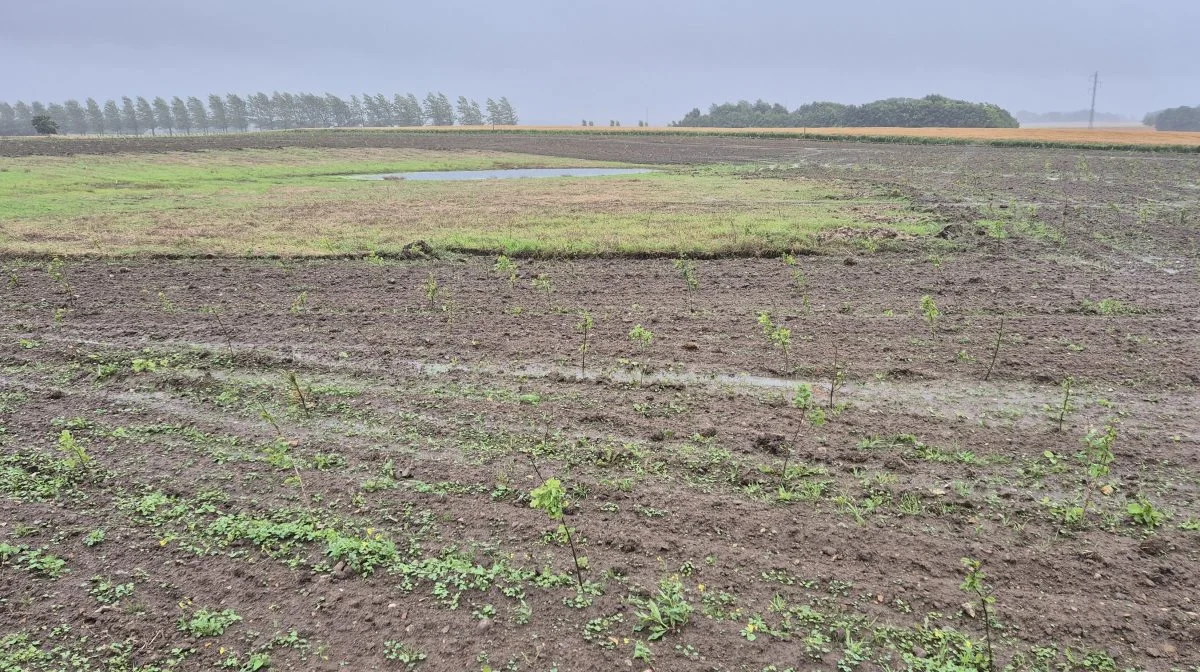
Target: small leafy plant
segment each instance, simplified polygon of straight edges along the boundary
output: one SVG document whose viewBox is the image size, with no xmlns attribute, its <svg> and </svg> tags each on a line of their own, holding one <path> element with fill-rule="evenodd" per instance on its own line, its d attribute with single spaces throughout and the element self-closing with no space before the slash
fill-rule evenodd
<svg viewBox="0 0 1200 672">
<path fill-rule="evenodd" d="M 995 598 L 992 588 L 986 581 L 987 576 L 983 571 L 981 561 L 963 557 L 961 561 L 965 569 L 965 577 L 960 587 L 964 591 L 974 596 L 981 608 L 985 630 L 987 657 L 987 670 L 994 670 L 994 658 L 992 644 L 992 606 L 995 602 Z"/>
<path fill-rule="evenodd" d="M 389 640 L 384 643 L 385 658 L 405 664 L 407 670 L 413 670 L 419 663 L 427 658 L 426 654 L 411 644 L 393 640 Z"/>
<path fill-rule="evenodd" d="M 1139 495 L 1135 501 L 1128 503 L 1127 508 L 1127 512 L 1131 520 L 1135 523 L 1150 530 L 1154 530 L 1163 524 L 1167 517 L 1166 513 L 1160 509 L 1156 508 L 1147 498 Z"/>
<path fill-rule="evenodd" d="M 63 293 L 67 295 L 69 303 L 74 301 L 74 295 L 72 287 L 65 273 L 65 263 L 61 257 L 55 256 L 52 259 L 47 268 L 47 273 L 54 282 L 58 284 Z"/>
<path fill-rule="evenodd" d="M 71 468 L 86 469 L 90 466 L 91 459 L 82 443 L 75 439 L 70 430 L 65 429 L 60 432 L 57 442 L 58 450 L 66 454 L 66 462 Z"/>
<path fill-rule="evenodd" d="M 638 323 L 628 334 L 629 339 L 634 343 L 638 353 L 639 359 L 636 363 L 638 374 L 637 382 L 640 386 L 646 367 L 644 359 L 645 353 L 652 342 L 654 337 L 653 333 Z"/>
<path fill-rule="evenodd" d="M 578 555 L 570 529 L 565 522 L 565 510 L 568 505 L 565 488 L 560 480 L 556 478 L 543 479 L 531 453 L 529 456 L 530 461 L 538 478 L 543 483 L 530 492 L 530 507 L 542 511 L 553 521 L 558 523 L 557 533 L 566 539 L 570 547 L 574 563 L 574 571 L 580 592 L 584 591 L 584 585 L 581 573 L 581 568 L 586 566 L 587 560 Z"/>
<path fill-rule="evenodd" d="M 1106 495 L 1112 493 L 1112 486 L 1105 481 L 1111 472 L 1111 466 L 1115 459 L 1112 447 L 1117 437 L 1117 429 L 1111 421 L 1102 432 L 1091 428 L 1083 439 L 1087 463 L 1088 489 L 1082 505 L 1083 513 L 1087 512 L 1089 502 L 1094 492 Z"/>
<path fill-rule="evenodd" d="M 499 255 L 493 267 L 493 271 L 506 277 L 510 287 L 510 291 L 515 289 L 515 285 L 518 278 L 518 267 L 510 258 L 504 255 Z"/>
<path fill-rule="evenodd" d="M 936 335 L 936 326 L 941 314 L 933 298 L 929 295 L 925 295 L 921 297 L 919 307 L 929 327 L 931 337 Z"/>
<path fill-rule="evenodd" d="M 656 642 L 670 632 L 677 631 L 687 624 L 695 608 L 686 600 L 683 582 L 678 576 L 671 576 L 660 581 L 657 593 L 645 599 L 632 598 L 631 602 L 638 608 L 636 615 L 640 621 L 634 630 L 648 632 L 647 640 Z"/>
<path fill-rule="evenodd" d="M 769 312 L 761 311 L 758 315 L 757 321 L 767 339 L 770 344 L 781 351 L 784 361 L 784 371 L 790 370 L 790 360 L 789 356 L 791 343 L 791 329 L 775 325 Z"/>
<path fill-rule="evenodd" d="M 699 284 L 696 272 L 696 265 L 694 261 L 682 258 L 674 260 L 673 264 L 675 269 L 678 271 L 689 289 L 693 290 L 698 289 Z"/>
<path fill-rule="evenodd" d="M 430 272 L 427 277 L 422 287 L 425 296 L 428 302 L 428 308 L 431 312 L 435 309 L 439 288 L 438 280 L 433 272 Z"/>
<path fill-rule="evenodd" d="M 181 618 L 178 624 L 178 630 L 198 638 L 218 636 L 224 633 L 226 629 L 235 623 L 239 622 L 243 619 L 231 609 L 227 609 L 218 612 L 205 609 L 201 609 L 193 613 L 191 618 Z"/>
<path fill-rule="evenodd" d="M 539 273 L 532 279 L 531 284 L 535 290 L 543 292 L 546 297 L 547 305 L 550 306 L 551 302 L 551 296 L 554 290 L 554 285 L 552 279 L 547 275 L 543 273 Z"/>
</svg>

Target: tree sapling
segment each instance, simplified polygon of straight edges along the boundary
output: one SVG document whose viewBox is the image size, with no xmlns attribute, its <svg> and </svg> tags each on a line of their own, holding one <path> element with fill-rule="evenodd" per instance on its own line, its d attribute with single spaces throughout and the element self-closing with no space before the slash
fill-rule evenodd
<svg viewBox="0 0 1200 672">
<path fill-rule="evenodd" d="M 586 369 L 587 355 L 590 349 L 590 338 L 594 325 L 594 320 L 591 314 L 587 310 L 580 312 L 580 320 L 576 326 L 576 331 L 581 334 L 581 344 L 579 348 L 581 356 L 581 377 L 586 377 Z"/>
<path fill-rule="evenodd" d="M 781 350 L 784 360 L 784 372 L 790 370 L 790 362 L 789 358 L 791 339 L 791 329 L 776 325 L 772 320 L 770 313 L 766 311 L 761 311 L 758 315 L 757 321 L 768 341 L 775 347 Z"/>
</svg>

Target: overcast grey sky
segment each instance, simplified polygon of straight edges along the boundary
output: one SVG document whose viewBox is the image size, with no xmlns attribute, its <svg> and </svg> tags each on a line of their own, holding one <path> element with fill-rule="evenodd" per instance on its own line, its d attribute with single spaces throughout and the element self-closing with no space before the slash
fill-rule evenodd
<svg viewBox="0 0 1200 672">
<path fill-rule="evenodd" d="M 509 96 L 524 123 L 577 123 L 581 119 L 635 121 L 646 114 L 658 126 L 715 101 L 762 98 L 793 107 L 816 99 L 858 103 L 880 98 L 935 93 L 1032 111 L 1073 110 L 1088 107 L 1090 72 L 1101 71 L 1100 110 L 1135 115 L 1163 107 L 1200 104 L 1200 0 L 1004 0 L 845 0 L 817 3 L 798 0 L 693 0 L 687 3 L 624 0 L 465 2 L 460 0 L 324 2 L 313 0 L 114 0 L 6 0 L 0 12 L 0 100 L 52 100 L 265 91 L 284 90 L 339 94 L 441 91 L 476 98 Z"/>
</svg>

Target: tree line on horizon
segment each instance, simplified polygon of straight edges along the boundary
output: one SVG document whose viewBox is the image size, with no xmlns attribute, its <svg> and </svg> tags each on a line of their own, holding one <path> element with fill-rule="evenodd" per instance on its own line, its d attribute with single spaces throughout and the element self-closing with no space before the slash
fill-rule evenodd
<svg viewBox="0 0 1200 672">
<path fill-rule="evenodd" d="M 1159 131 L 1200 131 L 1200 106 L 1193 107 L 1187 106 L 1181 106 L 1150 113 L 1145 116 L 1143 123 L 1148 126 L 1152 126 Z"/>
<path fill-rule="evenodd" d="M 205 101 L 198 97 L 147 98 L 123 96 L 120 100 L 108 99 L 102 104 L 92 98 L 45 104 L 37 101 L 9 103 L 0 101 L 0 136 L 58 133 L 106 135 L 181 134 L 308 128 L 401 126 L 514 125 L 518 123 L 517 112 L 505 96 L 495 100 L 488 98 L 483 108 L 476 101 L 460 95 L 453 104 L 445 94 L 431 92 L 422 100 L 411 94 L 395 94 L 390 98 L 382 94 L 351 95 L 348 101 L 332 94 L 282 93 L 277 91 L 269 95 L 261 92 L 245 96 L 210 94 Z"/>
<path fill-rule="evenodd" d="M 913 127 L 1018 128 L 1019 124 L 1012 114 L 996 105 L 951 99 L 940 95 L 930 95 L 920 99 L 906 98 L 890 98 L 859 105 L 852 105 L 830 102 L 812 102 L 789 111 L 785 106 L 759 100 L 753 104 L 744 100 L 736 103 L 712 104 L 706 114 L 695 108 L 671 126 L 688 127 L 776 128 L 835 127 Z"/>
</svg>

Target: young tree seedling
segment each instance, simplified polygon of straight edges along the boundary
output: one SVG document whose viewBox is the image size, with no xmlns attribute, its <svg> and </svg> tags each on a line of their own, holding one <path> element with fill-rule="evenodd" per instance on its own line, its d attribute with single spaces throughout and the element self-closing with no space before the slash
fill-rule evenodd
<svg viewBox="0 0 1200 672">
<path fill-rule="evenodd" d="M 436 277 L 433 272 L 430 272 L 422 287 L 425 295 L 428 301 L 429 310 L 432 311 L 435 309 L 436 301 L 439 289 L 439 285 Z"/>
<path fill-rule="evenodd" d="M 566 491 L 559 479 L 555 478 L 546 479 L 542 476 L 532 453 L 526 454 L 538 480 L 542 483 L 530 492 L 531 508 L 543 511 L 550 519 L 558 524 L 558 531 L 564 533 L 570 547 L 573 559 L 574 570 L 577 580 L 579 590 L 583 591 L 583 583 L 581 573 L 581 563 L 574 544 L 570 529 L 565 520 L 565 511 L 569 505 L 566 496 Z"/>
<path fill-rule="evenodd" d="M 224 338 L 230 357 L 231 363 L 235 356 L 231 336 L 229 331 L 225 326 L 220 316 L 219 308 L 212 306 L 201 306 L 200 312 L 211 315 L 218 326 Z"/>
<path fill-rule="evenodd" d="M 290 308 L 290 312 L 294 314 L 300 314 L 307 311 L 308 295 L 306 291 L 302 291 L 293 302 Z"/>
<path fill-rule="evenodd" d="M 305 417 L 308 418 L 310 414 L 308 403 L 308 398 L 300 385 L 294 372 L 288 371 L 286 376 L 290 389 L 292 395 L 300 407 Z"/>
<path fill-rule="evenodd" d="M 1093 428 L 1089 430 L 1083 441 L 1085 449 L 1085 455 L 1088 462 L 1087 473 L 1089 481 L 1082 507 L 1082 515 L 1087 513 L 1091 497 L 1096 491 L 1106 496 L 1113 491 L 1111 485 L 1104 481 L 1111 473 L 1111 464 L 1116 460 L 1112 449 L 1117 437 L 1117 430 L 1115 424 L 1110 421 L 1101 432 Z"/>
<path fill-rule="evenodd" d="M 554 286 L 550 277 L 544 273 L 540 273 L 532 279 L 531 284 L 534 289 L 545 293 L 548 308 L 551 307 L 551 295 L 554 290 Z"/>
<path fill-rule="evenodd" d="M 775 347 L 781 350 L 784 360 L 784 372 L 788 371 L 790 367 L 789 357 L 791 340 L 791 329 L 776 325 L 772 320 L 770 313 L 766 311 L 759 312 L 757 321 L 768 341 Z"/>
<path fill-rule="evenodd" d="M 938 309 L 934 300 L 930 295 L 923 295 L 920 300 L 920 309 L 929 326 L 931 338 L 936 335 L 936 324 L 941 313 Z"/>
<path fill-rule="evenodd" d="M 673 264 L 675 269 L 678 271 L 689 289 L 693 290 L 698 289 L 699 285 L 698 279 L 696 273 L 696 265 L 693 261 L 682 258 L 674 260 Z"/>
<path fill-rule="evenodd" d="M 61 289 L 67 296 L 68 302 L 73 304 L 74 300 L 74 292 L 64 272 L 65 264 L 61 257 L 54 256 L 47 268 L 47 272 L 51 279 L 59 285 Z"/>
<path fill-rule="evenodd" d="M 996 338 L 989 366 L 985 375 L 984 380 L 986 382 L 988 381 L 995 365 L 998 356 L 998 352 L 1002 341 L 1004 325 L 1004 318 L 1002 315 L 999 321 Z"/>
<path fill-rule="evenodd" d="M 518 278 L 518 267 L 511 259 L 504 255 L 499 255 L 493 267 L 493 271 L 506 276 L 510 287 L 510 292 L 515 288 L 515 284 Z"/>
<path fill-rule="evenodd" d="M 1062 380 L 1063 397 L 1061 402 L 1052 412 L 1054 418 L 1057 424 L 1057 431 L 1062 432 L 1065 418 L 1068 413 L 1074 410 L 1074 406 L 1071 404 L 1073 383 L 1073 377 L 1068 376 Z"/>
<path fill-rule="evenodd" d="M 833 340 L 833 356 L 832 367 L 830 375 L 830 385 L 828 407 L 831 412 L 835 409 L 835 400 L 836 392 L 843 386 L 845 378 L 845 374 L 839 359 L 839 348 L 837 340 Z"/>
<path fill-rule="evenodd" d="M 992 631 L 991 618 L 992 606 L 995 602 L 995 598 L 992 588 L 986 581 L 987 576 L 982 569 L 982 562 L 968 558 L 962 558 L 962 563 L 966 571 L 963 583 L 961 585 L 962 590 L 974 596 L 979 602 L 982 612 L 985 629 L 988 671 L 994 670 L 994 657 L 992 645 Z"/>
<path fill-rule="evenodd" d="M 57 443 L 58 449 L 67 455 L 71 466 L 85 471 L 89 466 L 91 462 L 91 458 L 88 454 L 84 446 L 75 438 L 69 430 L 64 429 L 60 433 Z"/>
<path fill-rule="evenodd" d="M 580 320 L 576 326 L 576 331 L 581 334 L 581 343 L 579 350 L 581 357 L 581 377 L 586 377 L 586 369 L 587 355 L 590 349 L 590 337 L 594 327 L 594 320 L 591 314 L 587 310 L 580 312 Z"/>
<path fill-rule="evenodd" d="M 630 340 L 634 342 L 638 352 L 639 360 L 636 364 L 638 369 L 638 377 L 637 382 L 640 387 L 646 366 L 644 359 L 645 352 L 653 340 L 653 333 L 638 323 L 629 333 Z"/>
<path fill-rule="evenodd" d="M 800 430 L 806 420 L 812 428 L 821 427 L 825 422 L 826 416 L 815 400 L 811 385 L 807 384 L 802 384 L 797 387 L 790 405 L 799 410 L 801 414 L 791 441 L 787 448 L 779 483 L 779 490 L 781 495 L 786 492 L 786 482 L 790 458 L 793 454 Z"/>
</svg>

